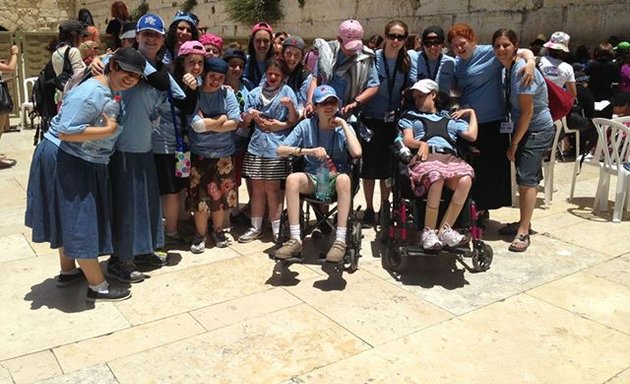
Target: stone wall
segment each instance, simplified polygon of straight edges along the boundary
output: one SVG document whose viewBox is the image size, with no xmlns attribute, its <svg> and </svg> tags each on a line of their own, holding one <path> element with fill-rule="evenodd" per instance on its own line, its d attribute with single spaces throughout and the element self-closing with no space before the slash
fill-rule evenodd
<svg viewBox="0 0 630 384">
<path fill-rule="evenodd" d="M 332 38 L 336 33 L 336 27 L 344 18 L 356 18 L 364 25 L 367 35 L 382 33 L 385 24 L 392 19 L 403 19 L 414 33 L 433 23 L 447 27 L 456 22 L 465 22 L 472 25 L 482 42 L 487 42 L 493 31 L 500 27 L 509 27 L 517 31 L 523 41 L 529 41 L 540 32 L 548 36 L 555 30 L 566 30 L 572 37 L 572 46 L 582 43 L 595 44 L 613 34 L 630 37 L 628 14 L 630 0 L 480 0 L 396 0 L 392 1 L 374 0 L 304 0 L 301 8 L 299 0 L 283 0 L 282 4 L 285 16 L 282 22 L 274 25 L 275 29 L 298 34 L 308 39 L 319 36 Z M 57 19 L 76 14 L 76 10 L 83 7 L 90 9 L 100 30 L 104 30 L 108 19 L 111 1 L 93 0 L 46 0 L 38 2 L 38 6 L 27 0 L 0 0 L 0 21 L 8 29 L 36 30 L 47 29 Z M 194 10 L 208 30 L 219 34 L 228 39 L 247 37 L 250 27 L 231 22 L 224 13 L 224 0 L 198 0 L 198 5 Z M 182 0 L 150 0 L 150 10 L 162 16 L 168 22 Z M 126 0 L 131 11 L 138 6 L 141 0 Z"/>
</svg>

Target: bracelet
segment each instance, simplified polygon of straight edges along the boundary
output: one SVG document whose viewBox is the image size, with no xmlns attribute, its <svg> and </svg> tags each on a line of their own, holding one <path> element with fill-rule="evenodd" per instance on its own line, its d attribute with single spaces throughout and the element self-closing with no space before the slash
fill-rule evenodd
<svg viewBox="0 0 630 384">
<path fill-rule="evenodd" d="M 299 146 L 298 155 L 300 155 L 301 157 L 302 153 L 302 149 L 304 148 L 300 147 Z"/>
<path fill-rule="evenodd" d="M 361 104 L 361 101 L 359 100 L 358 100 L 355 96 L 354 101 L 357 105 L 358 108 Z"/>
</svg>

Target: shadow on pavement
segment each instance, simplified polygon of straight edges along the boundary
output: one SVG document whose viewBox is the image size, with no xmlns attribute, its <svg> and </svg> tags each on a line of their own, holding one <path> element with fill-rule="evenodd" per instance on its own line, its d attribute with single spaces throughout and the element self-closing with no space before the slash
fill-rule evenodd
<svg viewBox="0 0 630 384">
<path fill-rule="evenodd" d="M 75 313 L 89 310 L 94 308 L 94 304 L 85 300 L 87 288 L 87 283 L 83 283 L 61 289 L 56 286 L 56 280 L 53 278 L 48 278 L 42 282 L 31 287 L 31 291 L 24 296 L 24 301 L 31 301 L 31 310 L 37 310 L 43 307 L 58 310 L 65 313 Z"/>
</svg>

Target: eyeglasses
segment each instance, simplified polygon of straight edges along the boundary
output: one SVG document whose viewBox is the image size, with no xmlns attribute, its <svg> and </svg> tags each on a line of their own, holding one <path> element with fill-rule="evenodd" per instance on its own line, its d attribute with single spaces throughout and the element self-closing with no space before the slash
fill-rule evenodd
<svg viewBox="0 0 630 384">
<path fill-rule="evenodd" d="M 405 35 L 391 34 L 387 34 L 386 36 L 388 39 L 394 41 L 392 40 L 402 41 L 406 40 L 407 36 Z"/>
<path fill-rule="evenodd" d="M 427 41 L 422 43 L 422 45 L 425 47 L 435 47 L 443 44 L 443 42 L 441 41 Z"/>
<path fill-rule="evenodd" d="M 199 17 L 194 14 L 190 12 L 179 10 L 178 10 L 175 15 L 175 17 L 190 17 L 193 21 L 195 25 L 195 28 L 199 23 Z"/>
</svg>

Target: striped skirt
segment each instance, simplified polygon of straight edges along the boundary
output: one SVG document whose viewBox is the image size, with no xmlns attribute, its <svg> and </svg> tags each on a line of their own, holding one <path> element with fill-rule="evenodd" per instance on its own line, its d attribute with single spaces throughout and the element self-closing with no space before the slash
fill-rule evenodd
<svg viewBox="0 0 630 384">
<path fill-rule="evenodd" d="M 284 158 L 269 158 L 253 155 L 248 152 L 245 156 L 243 166 L 243 173 L 251 179 L 274 180 L 282 180 L 286 178 L 289 172 L 288 160 Z"/>
</svg>

